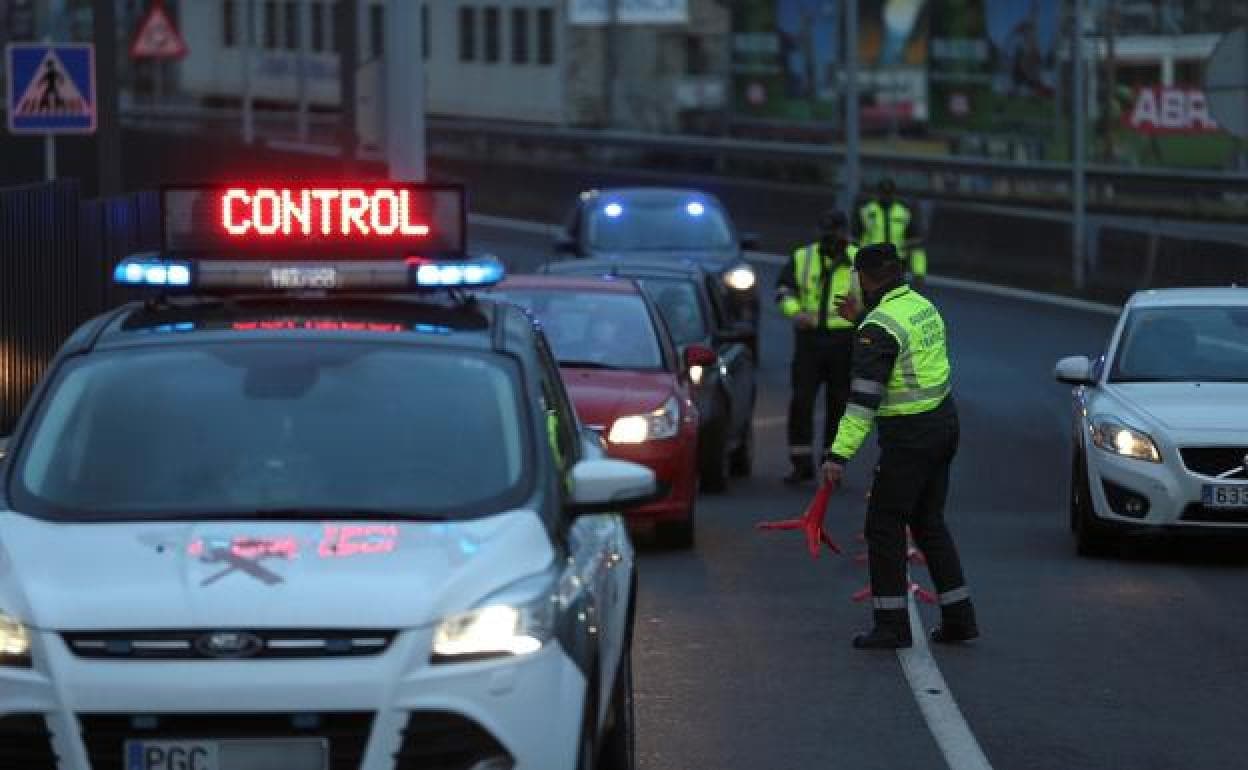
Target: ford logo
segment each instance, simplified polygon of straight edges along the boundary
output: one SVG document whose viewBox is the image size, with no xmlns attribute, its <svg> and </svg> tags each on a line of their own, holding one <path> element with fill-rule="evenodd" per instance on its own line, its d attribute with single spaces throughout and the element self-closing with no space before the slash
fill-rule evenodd
<svg viewBox="0 0 1248 770">
<path fill-rule="evenodd" d="M 202 655 L 215 658 L 250 658 L 261 652 L 264 646 L 263 640 L 254 634 L 245 632 L 219 631 L 201 635 L 194 642 L 195 649 Z"/>
</svg>

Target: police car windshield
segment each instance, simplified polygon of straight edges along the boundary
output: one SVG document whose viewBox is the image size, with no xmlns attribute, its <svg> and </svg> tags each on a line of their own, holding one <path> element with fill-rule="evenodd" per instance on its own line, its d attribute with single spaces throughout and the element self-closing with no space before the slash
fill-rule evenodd
<svg viewBox="0 0 1248 770">
<path fill-rule="evenodd" d="M 1110 375 L 1111 382 L 1248 382 L 1248 307 L 1164 307 L 1133 310 L 1127 321 Z"/>
<path fill-rule="evenodd" d="M 730 249 L 733 244 L 732 230 L 722 212 L 714 205 L 675 197 L 670 199 L 611 201 L 596 206 L 588 213 L 587 236 L 591 248 L 601 251 L 618 252 L 693 251 Z"/>
<path fill-rule="evenodd" d="M 662 278 L 637 278 L 638 282 L 656 305 L 666 324 L 675 344 L 681 346 L 703 341 L 708 334 L 706 321 L 696 285 L 688 280 Z"/>
<path fill-rule="evenodd" d="M 80 519 L 263 516 L 263 511 L 317 511 L 385 511 L 416 516 L 467 517 L 503 510 L 522 501 L 527 489 L 529 447 L 514 368 L 508 359 L 482 353 L 355 342 L 294 345 L 254 340 L 229 344 L 150 346 L 94 354 L 69 361 L 57 376 L 12 475 L 11 498 L 17 510 L 47 518 Z"/>
<path fill-rule="evenodd" d="M 637 294 L 510 288 L 497 293 L 504 299 L 526 308 L 541 324 L 557 358 L 561 365 L 594 368 L 638 370 L 660 370 L 665 368 L 661 349 L 652 318 L 643 298 Z"/>
</svg>

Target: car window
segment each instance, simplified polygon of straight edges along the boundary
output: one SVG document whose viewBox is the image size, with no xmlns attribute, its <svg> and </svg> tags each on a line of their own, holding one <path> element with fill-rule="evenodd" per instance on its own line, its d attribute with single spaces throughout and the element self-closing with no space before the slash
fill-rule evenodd
<svg viewBox="0 0 1248 770">
<path fill-rule="evenodd" d="M 586 215 L 586 240 L 592 248 L 604 251 L 651 251 L 718 250 L 733 248 L 734 243 L 732 229 L 725 215 L 717 206 L 703 201 L 678 198 L 647 200 L 612 201 L 609 196 L 604 196 Z"/>
<path fill-rule="evenodd" d="M 1248 381 L 1248 308 L 1204 307 L 1164 307 L 1132 310 L 1126 322 L 1110 376 L 1112 382 Z"/>
<path fill-rule="evenodd" d="M 256 341 L 243 344 L 140 348 L 95 354 L 68 362 L 58 373 L 14 470 L 13 498 L 20 509 L 40 516 L 102 518 L 153 515 L 161 517 L 258 513 L 267 510 L 376 510 L 462 517 L 501 510 L 522 502 L 530 472 L 527 422 L 520 407 L 514 363 L 502 356 L 365 343 L 298 345 Z"/>
<path fill-rule="evenodd" d="M 547 418 L 548 439 L 556 464 L 565 475 L 579 458 L 580 450 L 577 421 L 559 374 L 558 364 L 543 335 L 540 331 L 536 337 L 538 354 L 542 364 L 540 375 L 542 391 L 542 406 Z"/>
<path fill-rule="evenodd" d="M 662 370 L 666 368 L 655 324 L 643 297 L 638 294 L 507 288 L 494 292 L 501 298 L 524 307 L 539 321 L 555 356 L 561 365 L 613 369 L 644 370 Z"/>
<path fill-rule="evenodd" d="M 666 324 L 675 344 L 680 346 L 703 341 L 709 333 L 706 311 L 695 283 L 689 280 L 658 278 L 638 278 L 638 282 L 654 303 Z"/>
</svg>

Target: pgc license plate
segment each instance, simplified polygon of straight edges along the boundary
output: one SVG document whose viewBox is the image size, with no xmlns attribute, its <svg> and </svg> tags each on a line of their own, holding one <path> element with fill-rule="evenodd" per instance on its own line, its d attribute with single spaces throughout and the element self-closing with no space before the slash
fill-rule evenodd
<svg viewBox="0 0 1248 770">
<path fill-rule="evenodd" d="M 326 739 L 308 739 L 234 740 L 132 740 L 125 743 L 125 770 L 328 770 L 328 751 Z"/>
<path fill-rule="evenodd" d="M 1221 509 L 1236 509 L 1241 508 L 1248 509 L 1248 484 L 1207 484 L 1203 486 L 1202 502 L 1206 507 Z"/>
</svg>

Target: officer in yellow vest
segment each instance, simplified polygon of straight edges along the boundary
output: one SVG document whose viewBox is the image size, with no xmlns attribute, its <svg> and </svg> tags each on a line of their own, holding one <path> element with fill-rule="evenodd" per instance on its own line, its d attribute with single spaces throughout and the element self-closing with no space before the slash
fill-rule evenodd
<svg viewBox="0 0 1248 770">
<path fill-rule="evenodd" d="M 846 217 L 839 211 L 830 210 L 821 215 L 819 223 L 820 236 L 818 241 L 797 249 L 777 281 L 776 300 L 781 312 L 793 322 L 795 331 L 794 356 L 791 366 L 791 398 L 788 416 L 788 439 L 792 471 L 784 480 L 790 485 L 814 479 L 815 455 L 812 450 L 813 416 L 815 401 L 821 386 L 825 389 L 826 407 L 825 443 L 831 440 L 848 398 L 854 324 L 838 315 L 837 306 L 848 297 L 859 295 L 853 272 L 853 256 L 857 249 L 849 240 Z"/>
<path fill-rule="evenodd" d="M 855 232 L 860 246 L 882 243 L 892 243 L 901 256 L 911 276 L 911 285 L 921 290 L 927 276 L 927 257 L 919 225 L 910 207 L 896 199 L 896 185 L 892 179 L 885 178 L 878 184 L 878 198 L 869 201 L 859 209 L 855 225 Z"/>
<path fill-rule="evenodd" d="M 943 621 L 930 633 L 933 641 L 943 643 L 967 641 L 979 636 L 975 616 L 957 550 L 943 518 L 951 467 L 959 442 L 959 420 L 952 395 L 944 319 L 933 304 L 903 282 L 903 265 L 891 243 L 861 248 L 855 260 L 866 305 L 854 342 L 851 398 L 823 464 L 824 478 L 839 485 L 845 463 L 856 454 L 875 423 L 881 452 L 868 506 L 865 531 L 868 545 L 875 628 L 854 638 L 856 648 L 891 649 L 912 645 L 907 605 L 907 524 L 925 557 L 939 596 Z M 846 316 L 858 316 L 851 303 L 843 303 Z"/>
</svg>

